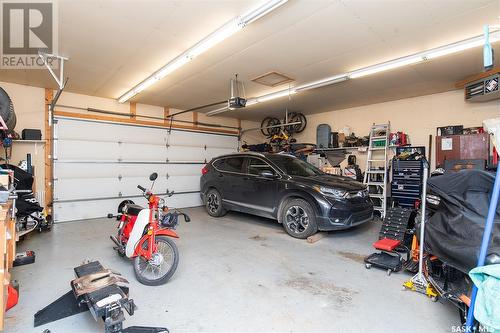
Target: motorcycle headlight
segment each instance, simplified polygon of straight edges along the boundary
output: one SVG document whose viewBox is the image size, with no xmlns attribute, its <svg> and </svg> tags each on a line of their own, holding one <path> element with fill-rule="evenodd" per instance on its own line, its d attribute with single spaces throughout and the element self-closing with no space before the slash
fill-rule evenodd
<svg viewBox="0 0 500 333">
<path fill-rule="evenodd" d="M 341 199 L 346 197 L 347 196 L 347 192 L 343 190 L 340 190 L 332 188 L 322 186 L 318 186 L 316 189 L 321 193 L 324 195 L 332 197 L 337 199 Z"/>
</svg>

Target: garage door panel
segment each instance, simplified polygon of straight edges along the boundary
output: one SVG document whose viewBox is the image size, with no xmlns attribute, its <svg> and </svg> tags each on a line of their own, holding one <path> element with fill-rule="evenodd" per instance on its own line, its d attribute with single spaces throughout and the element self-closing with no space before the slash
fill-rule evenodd
<svg viewBox="0 0 500 333">
<path fill-rule="evenodd" d="M 169 161 L 178 162 L 204 162 L 204 148 L 197 147 L 175 146 L 170 146 L 167 150 L 167 157 Z"/>
<path fill-rule="evenodd" d="M 159 162 L 166 161 L 167 158 L 166 151 L 162 146 L 151 144 L 125 143 L 119 144 L 119 148 L 118 148 L 120 160 L 125 161 L 154 161 Z"/>
<path fill-rule="evenodd" d="M 77 220 L 82 220 L 96 218 L 100 218 L 110 213 L 116 214 L 118 206 L 124 199 L 110 199 L 106 200 L 99 200 L 79 202 L 59 202 L 54 203 L 54 222 L 61 222 Z M 104 221 L 103 223 L 114 223 L 113 219 L 108 221 Z M 138 203 L 140 202 L 133 199 L 133 201 Z"/>
<path fill-rule="evenodd" d="M 54 214 L 56 222 L 103 217 L 110 212 L 115 212 L 119 203 L 129 197 L 136 202 L 145 204 L 137 185 L 150 188 L 149 175 L 156 171 L 159 175 L 154 187 L 155 193 L 164 193 L 168 190 L 177 192 L 171 197 L 167 198 L 168 206 L 181 208 L 202 205 L 199 195 L 199 180 L 205 159 L 209 160 L 216 156 L 233 152 L 237 150 L 237 137 L 196 132 L 182 131 L 173 129 L 170 134 L 163 128 L 135 126 L 86 120 L 60 119 L 54 125 L 55 146 L 54 177 Z"/>
<path fill-rule="evenodd" d="M 91 199 L 97 197 L 117 197 L 121 187 L 120 181 L 116 178 L 107 178 L 91 179 L 77 178 L 75 179 L 59 179 L 54 182 L 54 200 L 70 200 Z"/>
<path fill-rule="evenodd" d="M 123 177 L 144 177 L 144 179 L 148 179 L 148 177 L 151 173 L 156 172 L 160 175 L 166 175 L 169 167 L 167 164 L 136 164 L 114 163 L 59 163 L 54 163 L 54 172 L 59 179 L 68 178 L 110 178 L 122 176 Z M 89 172 L 89 167 L 93 171 Z"/>
<path fill-rule="evenodd" d="M 180 176 L 172 177 L 167 180 L 167 188 L 171 191 L 180 192 L 195 191 L 199 191 L 200 187 L 200 175 L 193 175 L 191 176 Z"/>
<path fill-rule="evenodd" d="M 95 142 L 71 140 L 72 141 L 64 141 L 58 140 L 55 155 L 56 158 L 62 160 L 110 160 L 117 161 L 119 157 L 118 148 L 118 144 L 110 142 Z"/>
<path fill-rule="evenodd" d="M 124 199 L 120 198 L 116 199 L 96 200 L 80 202 L 54 202 L 54 222 L 61 222 L 99 218 L 103 217 L 110 213 L 116 214 L 118 206 Z M 188 194 L 183 194 L 173 195 L 172 197 L 166 198 L 167 205 L 172 208 L 181 208 L 202 206 L 202 202 L 198 193 L 190 193 Z M 137 204 L 145 207 L 146 203 L 141 197 L 131 199 Z M 113 219 L 108 221 L 104 221 L 103 223 L 113 223 Z"/>
<path fill-rule="evenodd" d="M 204 164 L 170 164 L 166 167 L 169 177 L 182 176 L 188 176 L 193 175 L 193 176 L 197 175 L 199 178 L 201 175 L 201 168 L 202 170 Z"/>
<path fill-rule="evenodd" d="M 166 143 L 167 135 L 167 130 L 159 128 L 142 127 L 108 123 L 87 121 L 83 120 L 63 119 L 59 119 L 55 127 L 55 138 L 63 140 L 80 140 L 84 141 L 119 142 L 141 143 L 162 144 Z"/>
<path fill-rule="evenodd" d="M 167 207 L 174 208 L 197 207 L 202 205 L 202 202 L 199 193 L 190 193 L 186 194 L 174 194 L 172 197 L 166 198 Z"/>
<path fill-rule="evenodd" d="M 234 149 L 224 148 L 207 148 L 207 149 L 204 153 L 204 159 L 207 161 L 209 161 L 216 157 L 227 154 L 233 153 L 234 151 Z"/>
</svg>

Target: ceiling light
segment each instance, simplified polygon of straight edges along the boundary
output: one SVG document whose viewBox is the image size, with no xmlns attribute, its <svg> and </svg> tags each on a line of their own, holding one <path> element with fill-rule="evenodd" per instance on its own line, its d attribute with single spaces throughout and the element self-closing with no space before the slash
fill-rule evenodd
<svg viewBox="0 0 500 333">
<path fill-rule="evenodd" d="M 245 25 L 247 25 L 251 23 L 265 15 L 281 6 L 287 2 L 289 0 L 272 0 L 254 10 L 253 10 L 246 14 L 242 16 L 241 22 Z"/>
<path fill-rule="evenodd" d="M 426 59 L 432 59 L 462 51 L 476 47 L 484 45 L 484 35 L 474 37 L 455 43 L 450 44 L 427 51 L 423 53 Z M 500 40 L 500 29 L 490 33 L 490 43 L 492 43 Z"/>
<path fill-rule="evenodd" d="M 246 103 L 246 106 L 250 106 L 258 103 L 260 102 L 256 99 L 258 98 L 251 98 L 253 99 L 248 99 Z"/>
<path fill-rule="evenodd" d="M 159 79 L 161 79 L 169 74 L 173 72 L 187 63 L 191 60 L 187 55 L 183 54 L 184 55 L 179 56 L 163 67 L 157 72 L 153 75 Z"/>
<path fill-rule="evenodd" d="M 289 0 L 271 0 L 251 11 L 233 19 L 207 36 L 190 48 L 161 68 L 149 77 L 119 97 L 118 101 L 122 104 L 148 87 L 171 73 L 206 51 L 232 35 L 246 26 L 286 3 Z"/>
<path fill-rule="evenodd" d="M 357 78 L 376 73 L 408 65 L 423 61 L 425 59 L 420 55 L 416 55 L 418 56 L 413 56 L 401 58 L 394 60 L 375 65 L 363 68 L 349 73 L 349 78 Z"/>
<path fill-rule="evenodd" d="M 275 99 L 291 95 L 296 93 L 296 90 L 294 89 L 285 89 L 287 90 L 283 90 L 279 91 L 269 94 L 264 95 L 256 98 L 257 102 L 258 103 L 259 103 Z"/>
<path fill-rule="evenodd" d="M 342 75 L 338 75 L 324 79 L 316 81 L 299 86 L 295 88 L 296 92 L 306 91 L 307 90 L 314 89 L 333 84 L 345 81 L 349 78 L 347 74 L 340 74 Z"/>
<path fill-rule="evenodd" d="M 196 44 L 191 48 L 187 52 L 188 56 L 192 59 L 198 56 L 219 43 L 225 39 L 229 37 L 244 27 L 240 23 L 240 19 L 241 18 L 237 17 L 224 25 L 218 29 Z"/>
</svg>

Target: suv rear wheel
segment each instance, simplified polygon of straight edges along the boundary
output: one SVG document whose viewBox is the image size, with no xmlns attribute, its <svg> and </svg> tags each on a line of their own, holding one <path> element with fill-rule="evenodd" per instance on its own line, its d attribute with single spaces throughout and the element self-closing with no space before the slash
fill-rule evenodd
<svg viewBox="0 0 500 333">
<path fill-rule="evenodd" d="M 318 229 L 316 222 L 316 217 L 313 208 L 305 199 L 290 199 L 286 201 L 282 208 L 280 216 L 281 216 L 281 221 L 286 232 L 291 236 L 297 238 L 304 239 L 316 233 Z"/>
<path fill-rule="evenodd" d="M 205 197 L 205 207 L 209 215 L 215 217 L 220 217 L 226 214 L 227 211 L 223 208 L 222 203 L 222 198 L 220 193 L 215 189 L 210 189 L 207 193 Z"/>
</svg>

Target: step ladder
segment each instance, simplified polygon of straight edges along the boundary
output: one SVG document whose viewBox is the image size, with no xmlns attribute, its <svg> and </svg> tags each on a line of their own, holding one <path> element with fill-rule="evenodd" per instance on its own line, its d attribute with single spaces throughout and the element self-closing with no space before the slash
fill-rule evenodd
<svg viewBox="0 0 500 333">
<path fill-rule="evenodd" d="M 388 163 L 388 149 L 390 130 L 390 123 L 386 124 L 375 125 L 371 126 L 366 166 L 364 177 L 364 182 L 367 186 L 374 204 L 374 209 L 380 212 L 382 220 L 385 216 L 387 207 Z"/>
</svg>

